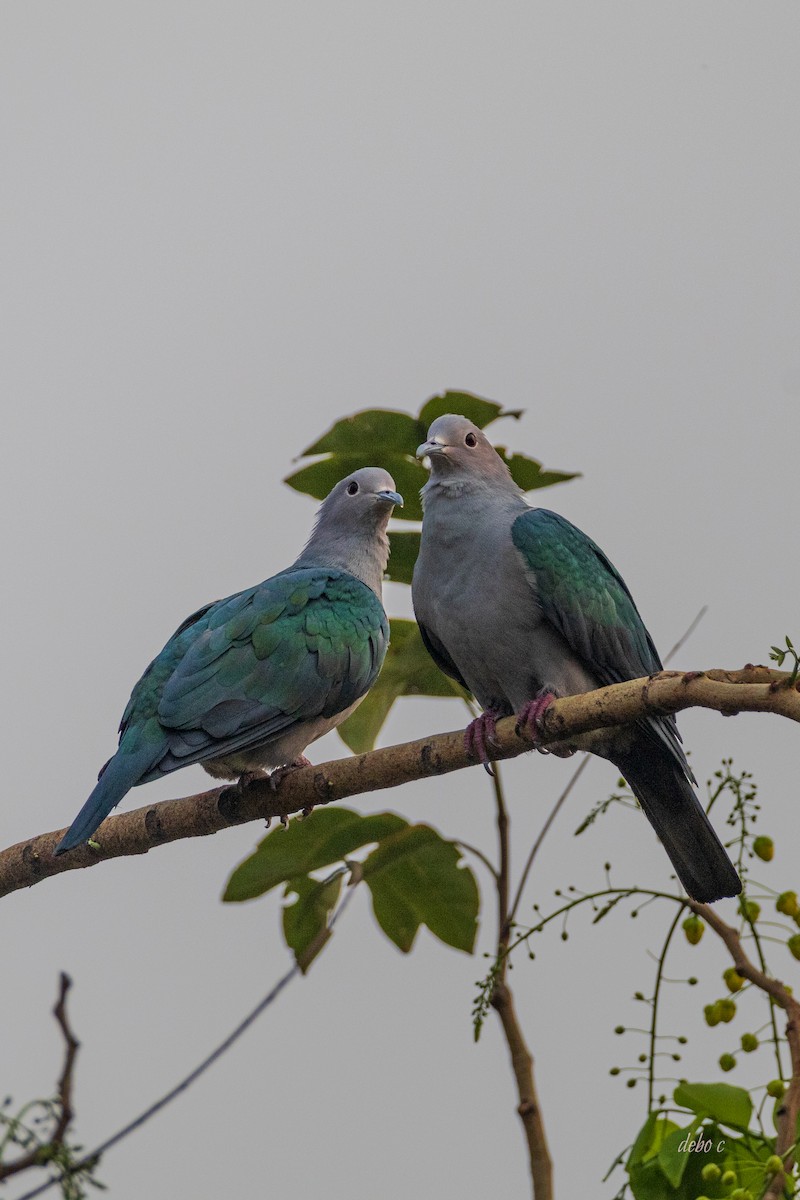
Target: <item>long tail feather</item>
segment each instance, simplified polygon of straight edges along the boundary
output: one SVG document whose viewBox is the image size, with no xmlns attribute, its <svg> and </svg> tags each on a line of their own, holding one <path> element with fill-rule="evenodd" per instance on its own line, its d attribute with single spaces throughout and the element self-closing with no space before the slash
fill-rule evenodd
<svg viewBox="0 0 800 1200">
<path fill-rule="evenodd" d="M 134 752 L 128 752 L 121 747 L 103 770 L 96 785 L 67 832 L 55 849 L 55 854 L 60 855 L 84 843 L 96 830 L 105 818 L 134 785 L 140 782 L 144 773 L 154 762 L 153 746 L 146 746 Z"/>
<path fill-rule="evenodd" d="M 700 802 L 679 764 L 669 755 L 652 746 L 639 743 L 634 752 L 615 758 L 615 763 L 630 785 L 648 819 L 654 828 L 688 894 L 697 901 L 707 903 L 726 897 L 737 895 L 742 891 L 741 881 Z"/>
</svg>

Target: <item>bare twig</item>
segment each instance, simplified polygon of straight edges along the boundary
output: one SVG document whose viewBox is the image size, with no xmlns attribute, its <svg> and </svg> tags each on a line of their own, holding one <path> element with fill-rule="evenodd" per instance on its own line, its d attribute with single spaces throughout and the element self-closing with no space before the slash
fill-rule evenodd
<svg viewBox="0 0 800 1200">
<path fill-rule="evenodd" d="M 59 982 L 59 995 L 53 1013 L 64 1037 L 65 1047 L 64 1063 L 57 1087 L 58 1118 L 49 1140 L 38 1145 L 32 1150 L 9 1164 L 0 1164 L 0 1181 L 36 1166 L 42 1165 L 46 1160 L 44 1156 L 48 1150 L 62 1146 L 68 1129 L 74 1116 L 72 1105 L 72 1079 L 75 1060 L 80 1044 L 70 1028 L 66 1010 L 66 999 L 71 983 L 70 977 L 62 971 Z"/>
<path fill-rule="evenodd" d="M 796 1124 L 800 1107 L 800 1003 L 791 994 L 782 982 L 768 975 L 751 961 L 743 948 L 738 931 L 723 921 L 712 907 L 689 900 L 688 904 L 720 937 L 730 952 L 736 972 L 768 994 L 787 1015 L 786 1035 L 791 1059 L 791 1079 L 777 1112 L 776 1124 L 777 1128 L 776 1154 L 784 1160 L 786 1170 L 775 1173 L 763 1196 L 763 1200 L 778 1200 L 783 1196 L 786 1177 L 791 1173 L 794 1157 L 791 1149 L 794 1145 Z"/>
<path fill-rule="evenodd" d="M 570 779 L 555 803 L 532 847 L 520 878 L 508 919 L 513 921 L 521 901 L 523 891 L 535 859 L 544 839 L 575 784 L 590 761 L 590 754 L 585 754 Z"/>
<path fill-rule="evenodd" d="M 457 770 L 474 764 L 466 754 L 461 730 L 298 770 L 285 777 L 275 792 L 266 781 L 256 780 L 242 789 L 218 788 L 194 796 L 158 803 L 106 819 L 95 836 L 100 850 L 86 846 L 57 858 L 52 853 L 64 830 L 43 834 L 0 852 L 0 896 L 68 870 L 92 866 L 112 858 L 143 853 L 172 841 L 214 833 L 231 825 L 294 813 L 312 806 Z M 698 706 L 732 715 L 741 711 L 774 712 L 800 722 L 800 684 L 787 687 L 788 673 L 750 666 L 740 671 L 669 672 L 558 700 L 545 712 L 539 744 L 566 743 L 587 749 L 590 743 L 580 736 L 601 728 Z M 526 734 L 517 735 L 513 716 L 497 723 L 495 759 L 513 758 L 531 748 Z"/>
<path fill-rule="evenodd" d="M 705 616 L 708 610 L 708 605 L 703 605 L 685 631 L 679 638 L 666 655 L 663 660 L 665 667 L 669 663 L 689 639 Z"/>
<path fill-rule="evenodd" d="M 275 1000 L 292 979 L 302 971 L 301 965 L 296 962 L 254 1008 L 216 1048 L 182 1080 L 158 1100 L 89 1153 L 73 1164 L 68 1173 L 73 1174 L 92 1165 L 106 1152 L 148 1121 L 188 1088 L 231 1048 L 253 1023 Z M 39 1186 L 21 1196 L 18 1200 L 30 1200 L 41 1195 L 59 1182 L 59 1177 L 52 1177 Z M 327 929 L 331 929 L 344 911 L 355 892 L 355 887 L 347 890 L 338 908 L 329 921 Z"/>
</svg>

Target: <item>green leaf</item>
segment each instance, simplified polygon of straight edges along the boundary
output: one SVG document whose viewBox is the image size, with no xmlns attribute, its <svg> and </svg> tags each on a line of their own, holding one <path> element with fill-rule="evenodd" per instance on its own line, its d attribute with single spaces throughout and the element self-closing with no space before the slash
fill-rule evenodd
<svg viewBox="0 0 800 1200">
<path fill-rule="evenodd" d="M 692 1141 L 702 1118 L 698 1117 L 688 1125 L 682 1128 L 673 1129 L 664 1139 L 658 1153 L 657 1159 L 658 1163 L 671 1185 L 675 1188 L 679 1187 L 685 1171 L 691 1160 L 691 1155 L 686 1148 L 679 1149 L 685 1141 Z"/>
<path fill-rule="evenodd" d="M 328 920 L 339 898 L 342 882 L 341 874 L 330 880 L 318 881 L 306 876 L 295 877 L 288 882 L 284 893 L 287 897 L 293 895 L 297 897 L 295 902 L 285 905 L 283 909 L 283 929 L 286 942 L 293 951 L 297 962 L 304 974 L 331 935 L 328 926 Z"/>
<path fill-rule="evenodd" d="M 658 1156 L 665 1142 L 678 1128 L 676 1124 L 658 1112 L 652 1112 L 648 1117 L 639 1133 L 629 1154 L 626 1166 L 629 1176 L 631 1191 L 636 1200 L 676 1200 L 676 1194 L 659 1165 Z"/>
<path fill-rule="evenodd" d="M 656 1158 L 666 1137 L 679 1127 L 659 1112 L 651 1112 L 638 1134 L 630 1151 L 627 1162 L 628 1168 L 650 1160 Z"/>
<path fill-rule="evenodd" d="M 401 519 L 418 521 L 423 518 L 419 492 L 427 480 L 428 475 L 421 463 L 401 454 L 385 450 L 374 450 L 368 454 L 337 454 L 301 468 L 285 478 L 284 482 L 295 489 L 318 499 L 324 499 L 336 483 L 352 472 L 366 465 L 382 467 L 392 475 L 397 489 L 404 498 L 404 508 L 395 510 L 394 516 Z"/>
<path fill-rule="evenodd" d="M 471 393 L 459 391 L 447 391 L 432 397 L 421 407 L 419 414 L 419 422 L 422 428 L 421 442 L 423 440 L 431 423 L 439 416 L 450 413 L 465 416 L 481 429 L 502 416 L 518 418 L 522 415 L 522 410 L 503 410 L 502 406 Z"/>
<path fill-rule="evenodd" d="M 386 574 L 388 578 L 394 582 L 410 584 L 412 580 L 414 566 L 418 555 L 420 542 L 420 531 L 392 531 L 389 536 L 390 548 L 390 558 Z"/>
<path fill-rule="evenodd" d="M 424 647 L 416 622 L 404 619 L 391 619 L 390 624 L 390 642 L 383 667 L 377 681 L 366 697 L 347 720 L 338 727 L 338 731 L 347 746 L 355 753 L 362 753 L 372 749 L 382 726 L 395 700 L 402 696 L 417 695 L 464 698 L 468 695 L 459 684 L 440 671 Z"/>
<path fill-rule="evenodd" d="M 430 826 L 415 824 L 385 838 L 363 863 L 363 878 L 370 887 L 376 919 L 389 938 L 404 952 L 410 951 L 420 924 L 425 924 L 434 935 L 447 944 L 471 954 L 476 936 L 479 896 L 474 876 L 469 868 L 459 866 L 460 852 L 453 843 L 445 840 Z"/>
<path fill-rule="evenodd" d="M 286 830 L 279 826 L 262 839 L 255 851 L 234 869 L 224 892 L 223 902 L 239 902 L 260 896 L 279 884 L 340 861 L 359 847 L 375 842 L 406 827 L 407 822 L 395 814 L 385 813 L 364 816 L 352 810 L 336 806 L 316 809 L 305 819 L 292 821 Z"/>
<path fill-rule="evenodd" d="M 540 462 L 524 455 L 511 453 L 504 447 L 498 446 L 497 451 L 503 458 L 509 468 L 513 479 L 523 491 L 529 491 L 550 486 L 579 477 L 581 473 L 569 473 L 557 471 L 543 470 Z"/>
<path fill-rule="evenodd" d="M 302 456 L 333 453 L 338 454 L 359 454 L 363 466 L 367 462 L 373 466 L 373 453 L 386 451 L 407 454 L 413 457 L 422 438 L 419 422 L 407 413 L 390 410 L 373 409 L 361 411 L 337 422 L 317 441 L 303 451 Z"/>
<path fill-rule="evenodd" d="M 675 1103 L 692 1111 L 703 1117 L 709 1117 L 726 1125 L 743 1129 L 747 1129 L 752 1113 L 752 1101 L 747 1091 L 741 1088 L 723 1083 L 681 1083 L 675 1088 L 674 1095 Z"/>
</svg>

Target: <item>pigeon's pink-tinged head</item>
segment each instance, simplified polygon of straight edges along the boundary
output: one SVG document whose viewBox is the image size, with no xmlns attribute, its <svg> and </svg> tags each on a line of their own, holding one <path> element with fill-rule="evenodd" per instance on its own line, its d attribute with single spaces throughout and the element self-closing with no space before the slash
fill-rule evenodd
<svg viewBox="0 0 800 1200">
<path fill-rule="evenodd" d="M 510 477 L 506 464 L 482 431 L 468 419 L 460 415 L 448 414 L 436 419 L 429 428 L 427 440 L 417 448 L 417 458 L 429 458 L 432 479 L 437 480 L 465 478 L 509 481 Z"/>
</svg>

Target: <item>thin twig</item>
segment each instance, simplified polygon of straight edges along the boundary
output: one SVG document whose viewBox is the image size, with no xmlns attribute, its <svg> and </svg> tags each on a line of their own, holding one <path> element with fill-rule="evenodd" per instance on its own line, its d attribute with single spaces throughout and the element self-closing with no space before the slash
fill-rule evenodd
<svg viewBox="0 0 800 1200">
<path fill-rule="evenodd" d="M 95 1164 L 102 1155 L 152 1118 L 200 1077 L 215 1062 L 224 1055 L 253 1023 L 277 998 L 290 981 L 301 972 L 301 966 L 296 961 L 290 969 L 235 1028 L 205 1059 L 174 1087 L 135 1118 L 74 1164 L 66 1173 L 74 1174 Z M 18 1200 L 30 1200 L 41 1195 L 60 1181 L 61 1176 L 52 1178 L 22 1196 Z M 344 911 L 355 893 L 355 887 L 346 891 L 340 904 L 328 924 L 330 930 Z"/>
<path fill-rule="evenodd" d="M 696 629 L 708 611 L 708 605 L 703 605 L 695 617 L 685 631 L 665 656 L 663 662 L 666 667 L 669 663 L 688 640 Z"/>
<path fill-rule="evenodd" d="M 591 754 L 585 754 L 565 787 L 555 803 L 532 847 L 520 878 L 508 919 L 513 921 L 521 901 L 523 891 L 535 859 L 543 841 L 561 808 L 571 792 L 575 784 L 591 760 Z"/>
<path fill-rule="evenodd" d="M 0 1164 L 0 1181 L 38 1165 L 42 1165 L 44 1151 L 62 1146 L 69 1126 L 74 1116 L 72 1105 L 72 1079 L 75 1060 L 80 1044 L 74 1035 L 69 1024 L 66 1008 L 66 999 L 71 983 L 70 977 L 61 971 L 59 982 L 59 995 L 53 1013 L 64 1037 L 65 1047 L 64 1063 L 57 1087 L 58 1118 L 52 1134 L 46 1143 L 41 1143 L 28 1153 L 9 1164 Z"/>
<path fill-rule="evenodd" d="M 479 859 L 495 879 L 496 881 L 498 877 L 498 871 L 485 853 L 477 847 L 458 838 L 454 843 L 461 849 L 467 851 Z"/>
</svg>

